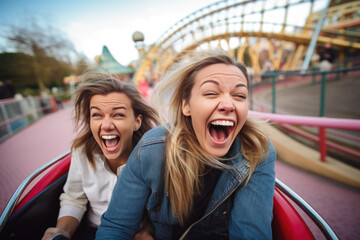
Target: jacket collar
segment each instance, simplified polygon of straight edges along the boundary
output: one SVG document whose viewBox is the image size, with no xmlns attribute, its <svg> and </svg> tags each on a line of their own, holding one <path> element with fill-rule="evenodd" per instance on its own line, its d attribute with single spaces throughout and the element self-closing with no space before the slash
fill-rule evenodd
<svg viewBox="0 0 360 240">
<path fill-rule="evenodd" d="M 211 201 L 210 201 L 207 209 L 206 214 L 214 209 L 223 202 L 238 188 L 244 184 L 249 173 L 249 168 L 250 166 L 249 161 L 244 158 L 241 151 L 241 145 L 240 140 L 238 137 L 234 142 L 228 153 L 225 157 L 231 158 L 230 163 L 231 168 L 223 171 L 215 188 L 213 194 Z"/>
<path fill-rule="evenodd" d="M 250 166 L 250 162 L 246 159 L 244 157 L 241 150 L 241 141 L 239 137 L 237 137 L 231 147 L 227 155 L 228 157 L 232 159 L 231 164 L 234 168 L 231 170 L 234 172 L 235 176 L 238 180 L 241 180 L 247 177 L 249 170 Z"/>
</svg>

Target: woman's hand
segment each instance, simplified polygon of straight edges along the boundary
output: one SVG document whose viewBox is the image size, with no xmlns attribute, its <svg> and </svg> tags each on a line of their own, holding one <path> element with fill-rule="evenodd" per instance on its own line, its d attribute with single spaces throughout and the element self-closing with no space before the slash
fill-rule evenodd
<svg viewBox="0 0 360 240">
<path fill-rule="evenodd" d="M 43 237 L 42 240 L 50 240 L 55 236 L 60 234 L 69 239 L 71 239 L 71 237 L 77 228 L 79 224 L 79 222 L 76 218 L 69 216 L 65 216 L 60 218 L 59 218 L 57 222 L 56 227 L 48 228 L 45 232 Z"/>
<path fill-rule="evenodd" d="M 133 238 L 133 240 L 154 240 L 154 239 L 151 234 L 152 230 L 150 224 L 146 224 L 145 228 L 144 226 L 138 233 L 137 232 Z"/>
<path fill-rule="evenodd" d="M 48 228 L 45 232 L 43 237 L 42 240 L 50 240 L 55 236 L 59 234 L 60 234 L 69 239 L 71 238 L 70 234 L 66 231 L 60 228 Z"/>
</svg>

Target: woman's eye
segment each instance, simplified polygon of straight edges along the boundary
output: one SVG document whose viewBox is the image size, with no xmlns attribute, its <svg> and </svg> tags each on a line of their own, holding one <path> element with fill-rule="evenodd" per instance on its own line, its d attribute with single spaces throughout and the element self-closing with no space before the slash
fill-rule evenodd
<svg viewBox="0 0 360 240">
<path fill-rule="evenodd" d="M 234 95 L 236 98 L 245 99 L 246 99 L 246 96 L 242 94 L 236 94 Z"/>
<path fill-rule="evenodd" d="M 203 95 L 205 96 L 213 96 L 217 94 L 214 92 L 208 92 Z"/>
<path fill-rule="evenodd" d="M 124 117 L 125 115 L 121 113 L 117 113 L 113 115 L 116 117 Z"/>
<path fill-rule="evenodd" d="M 97 113 L 94 113 L 90 116 L 95 117 L 100 117 L 101 115 Z"/>
</svg>

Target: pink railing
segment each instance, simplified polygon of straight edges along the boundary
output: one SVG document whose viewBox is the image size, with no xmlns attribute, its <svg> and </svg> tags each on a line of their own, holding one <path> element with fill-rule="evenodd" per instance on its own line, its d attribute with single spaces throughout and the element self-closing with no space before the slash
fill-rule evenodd
<svg viewBox="0 0 360 240">
<path fill-rule="evenodd" d="M 249 116 L 259 117 L 259 118 L 273 122 L 281 125 L 284 124 L 290 124 L 304 126 L 319 127 L 319 134 L 318 138 L 312 140 L 318 140 L 321 159 L 321 161 L 326 161 L 326 144 L 327 146 L 326 137 L 326 128 L 330 128 L 351 130 L 360 131 L 360 120 L 348 119 L 335 118 L 319 117 L 315 117 L 299 116 L 279 114 L 264 113 L 253 111 L 249 111 Z"/>
<path fill-rule="evenodd" d="M 280 124 L 280 126 L 288 131 L 296 134 L 306 138 L 315 142 L 320 142 L 320 138 L 319 137 L 307 132 L 292 125 L 288 124 Z M 344 153 L 355 157 L 360 159 L 360 152 L 353 150 L 330 141 L 326 141 L 326 146 L 330 147 L 334 149 Z M 343 134 L 339 134 L 339 136 L 343 136 L 342 139 L 346 139 L 351 140 L 351 136 L 349 135 Z M 330 129 L 326 129 L 326 133 L 330 133 Z M 358 139 L 354 137 L 353 139 L 357 140 Z M 334 135 L 333 132 L 332 135 Z"/>
</svg>

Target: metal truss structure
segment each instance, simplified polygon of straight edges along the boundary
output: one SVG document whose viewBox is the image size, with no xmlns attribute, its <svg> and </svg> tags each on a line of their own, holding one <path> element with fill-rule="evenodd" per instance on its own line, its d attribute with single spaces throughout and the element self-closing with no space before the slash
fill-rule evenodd
<svg viewBox="0 0 360 240">
<path fill-rule="evenodd" d="M 326 5 L 328 0 L 229 0 L 227 1 L 220 1 L 200 9 L 187 16 L 172 26 L 153 44 L 145 49 L 138 49 L 140 54 L 139 64 L 134 79 L 135 83 L 139 83 L 143 78 L 150 82 L 154 82 L 181 56 L 203 50 L 220 47 L 227 51 L 252 69 L 254 73 L 263 73 L 267 61 L 273 70 L 290 71 L 299 70 L 314 33 L 315 28 Z M 319 35 L 316 41 L 318 48 L 329 42 L 336 48 L 340 50 L 340 58 L 350 50 L 360 50 L 360 34 L 357 28 L 360 24 L 360 1 L 353 1 L 337 5 L 331 1 Z"/>
</svg>

